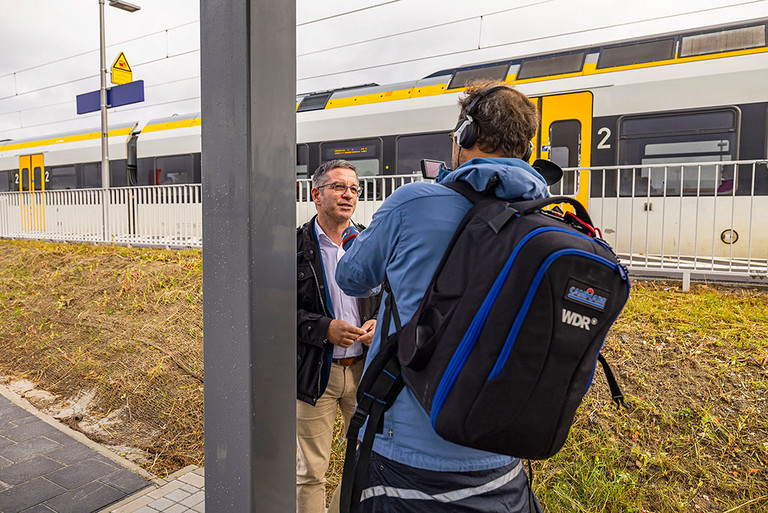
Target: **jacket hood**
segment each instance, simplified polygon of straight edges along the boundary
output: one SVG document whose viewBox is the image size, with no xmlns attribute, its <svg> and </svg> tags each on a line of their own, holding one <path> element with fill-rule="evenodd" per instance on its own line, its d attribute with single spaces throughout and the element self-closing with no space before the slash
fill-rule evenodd
<svg viewBox="0 0 768 513">
<path fill-rule="evenodd" d="M 475 158 L 464 163 L 455 170 L 440 178 L 438 183 L 448 183 L 458 181 L 464 181 L 472 185 L 474 189 L 480 192 L 484 191 L 492 177 L 499 176 L 500 182 L 495 191 L 495 196 L 508 201 L 522 199 L 536 199 L 549 197 L 545 179 L 532 167 L 527 163 L 517 158 Z"/>
</svg>

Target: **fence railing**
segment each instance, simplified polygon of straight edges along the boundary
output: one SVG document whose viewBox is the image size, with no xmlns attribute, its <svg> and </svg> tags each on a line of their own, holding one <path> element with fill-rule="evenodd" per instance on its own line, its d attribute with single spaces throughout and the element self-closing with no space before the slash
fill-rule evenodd
<svg viewBox="0 0 768 513">
<path fill-rule="evenodd" d="M 730 162 L 694 162 L 568 169 L 569 184 L 554 187 L 553 193 L 589 191 L 588 209 L 593 221 L 602 230 L 602 235 L 632 272 L 678 273 L 685 279 L 697 274 L 750 277 L 768 280 L 768 171 L 765 161 L 734 161 Z M 168 247 L 202 247 L 202 197 L 200 184 L 126 188 L 0 193 L 0 237 L 97 242 Z M 374 213 L 392 192 L 404 184 L 423 180 L 419 175 L 361 177 L 362 192 L 353 220 L 368 226 Z M 303 223 L 315 214 L 310 180 L 297 180 L 296 197 L 297 223 Z"/>
<path fill-rule="evenodd" d="M 202 247 L 202 217 L 201 184 L 143 187 L 0 193 L 0 237 L 59 241 L 111 243 L 168 247 Z"/>
<path fill-rule="evenodd" d="M 676 271 L 688 280 L 691 274 L 714 276 L 719 275 L 768 278 L 768 172 L 765 161 L 731 161 L 727 162 L 688 162 L 579 169 L 579 176 L 588 178 L 590 189 L 588 209 L 594 223 L 601 228 L 604 237 L 623 261 L 634 271 Z"/>
</svg>

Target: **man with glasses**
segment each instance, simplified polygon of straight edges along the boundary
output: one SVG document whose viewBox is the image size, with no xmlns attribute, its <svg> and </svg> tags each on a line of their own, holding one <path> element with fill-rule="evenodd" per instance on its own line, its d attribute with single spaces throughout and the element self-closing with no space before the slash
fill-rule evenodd
<svg viewBox="0 0 768 513">
<path fill-rule="evenodd" d="M 311 196 L 318 214 L 297 230 L 297 490 L 297 513 L 323 513 L 325 509 L 325 474 L 328 468 L 337 406 L 342 410 L 345 428 L 354 410 L 357 386 L 363 371 L 365 355 L 373 337 L 380 298 L 376 296 L 358 299 L 345 295 L 335 282 L 336 264 L 343 254 L 342 233 L 350 225 L 360 191 L 356 168 L 345 160 L 334 160 L 323 164 L 313 173 Z"/>
</svg>

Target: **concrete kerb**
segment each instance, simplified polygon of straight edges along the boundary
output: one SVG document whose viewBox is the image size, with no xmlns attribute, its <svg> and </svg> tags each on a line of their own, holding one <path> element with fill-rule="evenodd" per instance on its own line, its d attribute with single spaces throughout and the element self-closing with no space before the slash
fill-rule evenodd
<svg viewBox="0 0 768 513">
<path fill-rule="evenodd" d="M 103 447 L 97 443 L 89 439 L 86 435 L 71 428 L 60 422 L 49 415 L 36 409 L 30 402 L 9 389 L 5 385 L 0 385 L 0 394 L 18 406 L 26 410 L 41 420 L 69 436 L 108 459 L 122 466 L 148 480 L 155 483 L 160 479 L 134 463 Z"/>
</svg>

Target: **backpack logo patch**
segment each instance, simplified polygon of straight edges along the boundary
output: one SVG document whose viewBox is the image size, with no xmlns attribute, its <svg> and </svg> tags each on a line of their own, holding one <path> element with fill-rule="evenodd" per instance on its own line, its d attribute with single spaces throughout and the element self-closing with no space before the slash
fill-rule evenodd
<svg viewBox="0 0 768 513">
<path fill-rule="evenodd" d="M 570 280 L 567 285 L 565 297 L 567 299 L 596 310 L 603 311 L 607 303 L 609 294 L 603 291 L 574 280 Z"/>
<path fill-rule="evenodd" d="M 578 328 L 590 331 L 590 325 L 596 325 L 598 321 L 597 318 L 587 316 L 562 308 L 562 322 Z"/>
</svg>

